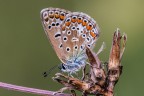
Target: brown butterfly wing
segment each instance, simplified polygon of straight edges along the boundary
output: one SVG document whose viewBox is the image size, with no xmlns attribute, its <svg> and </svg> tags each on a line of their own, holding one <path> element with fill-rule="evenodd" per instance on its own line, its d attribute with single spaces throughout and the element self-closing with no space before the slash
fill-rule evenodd
<svg viewBox="0 0 144 96">
<path fill-rule="evenodd" d="M 57 55 L 62 62 L 65 63 L 66 57 L 65 58 L 65 53 L 63 51 L 63 47 L 61 37 L 61 25 L 65 19 L 66 15 L 70 13 L 70 11 L 67 11 L 63 9 L 55 8 L 46 8 L 41 11 L 41 16 L 42 24 L 46 34 L 50 41 Z"/>
<path fill-rule="evenodd" d="M 72 57 L 76 57 L 78 55 L 83 53 L 84 51 L 85 53 L 85 49 L 86 45 L 87 47 L 92 49 L 95 44 L 96 41 L 99 35 L 99 30 L 98 26 L 95 21 L 96 20 L 94 20 L 89 16 L 83 13 L 78 12 L 74 12 L 72 13 L 67 15 L 66 19 L 65 20 L 62 25 L 62 35 L 63 49 L 67 59 L 70 59 Z"/>
</svg>

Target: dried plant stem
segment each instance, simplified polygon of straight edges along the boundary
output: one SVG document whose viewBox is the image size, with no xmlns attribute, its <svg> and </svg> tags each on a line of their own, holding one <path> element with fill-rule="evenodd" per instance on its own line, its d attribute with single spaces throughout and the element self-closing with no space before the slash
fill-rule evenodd
<svg viewBox="0 0 144 96">
<path fill-rule="evenodd" d="M 124 51 L 127 39 L 127 37 L 125 33 L 122 37 L 119 30 L 120 29 L 117 29 L 113 36 L 112 44 L 110 52 L 109 60 L 105 70 L 104 68 L 97 54 L 96 54 L 88 48 L 86 48 L 86 53 L 88 57 L 90 65 L 90 71 L 86 79 L 84 80 L 80 80 L 76 78 L 69 77 L 59 73 L 55 74 L 57 76 L 53 77 L 54 80 L 64 85 L 64 86 L 70 88 L 68 89 L 73 89 L 78 90 L 82 92 L 83 96 L 88 96 L 86 95 L 92 94 L 96 96 L 114 96 L 114 89 L 115 85 L 118 81 L 122 72 L 122 68 L 121 61 Z M 122 44 L 124 46 L 121 46 L 121 41 L 123 41 Z"/>
<path fill-rule="evenodd" d="M 0 82 L 0 87 L 5 89 L 17 91 L 22 92 L 30 93 L 40 95 L 50 96 L 54 96 L 53 94 L 57 92 L 52 91 L 44 90 L 33 88 L 26 87 L 14 85 L 6 83 Z M 71 94 L 57 93 L 55 96 L 71 96 Z"/>
</svg>

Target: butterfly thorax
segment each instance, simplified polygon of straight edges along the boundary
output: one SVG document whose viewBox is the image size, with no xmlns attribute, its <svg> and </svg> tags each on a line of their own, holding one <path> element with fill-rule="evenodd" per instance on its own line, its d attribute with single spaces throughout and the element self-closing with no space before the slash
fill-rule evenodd
<svg viewBox="0 0 144 96">
<path fill-rule="evenodd" d="M 83 54 L 82 54 L 77 57 L 73 57 L 69 60 L 66 61 L 66 63 L 61 64 L 61 70 L 62 72 L 66 72 L 70 74 L 76 73 L 78 71 L 83 67 L 86 65 L 87 56 Z"/>
</svg>

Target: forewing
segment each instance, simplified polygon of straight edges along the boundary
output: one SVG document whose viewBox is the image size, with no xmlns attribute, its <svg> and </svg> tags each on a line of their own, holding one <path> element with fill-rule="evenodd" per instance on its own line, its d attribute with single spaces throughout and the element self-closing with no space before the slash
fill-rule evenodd
<svg viewBox="0 0 144 96">
<path fill-rule="evenodd" d="M 63 9 L 55 8 L 46 8 L 42 10 L 40 14 L 41 14 L 41 16 L 42 24 L 46 34 L 50 41 L 57 55 L 62 62 L 65 63 L 65 58 L 66 60 L 65 53 L 63 51 L 63 47 L 61 37 L 61 25 L 65 19 L 66 15 L 67 15 L 71 12 L 69 11 L 67 11 Z"/>
</svg>

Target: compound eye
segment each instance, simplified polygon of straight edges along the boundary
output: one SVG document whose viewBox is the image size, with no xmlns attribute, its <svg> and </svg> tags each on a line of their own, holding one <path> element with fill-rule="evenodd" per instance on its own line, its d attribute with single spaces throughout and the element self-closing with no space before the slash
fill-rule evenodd
<svg viewBox="0 0 144 96">
<path fill-rule="evenodd" d="M 66 68 L 64 64 L 61 64 L 61 69 L 66 70 Z"/>
</svg>

